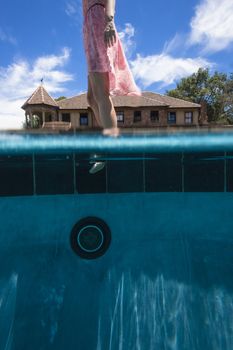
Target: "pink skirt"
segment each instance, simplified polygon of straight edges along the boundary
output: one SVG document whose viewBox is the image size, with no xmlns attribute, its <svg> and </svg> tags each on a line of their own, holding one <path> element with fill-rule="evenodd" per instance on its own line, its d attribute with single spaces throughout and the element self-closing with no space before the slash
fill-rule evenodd
<svg viewBox="0 0 233 350">
<path fill-rule="evenodd" d="M 127 61 L 123 48 L 116 29 L 116 41 L 113 46 L 109 47 L 106 46 L 104 40 L 105 16 L 105 7 L 97 4 L 91 7 L 84 18 L 83 27 L 83 37 L 85 53 L 87 60 L 88 72 L 109 72 L 109 92 L 111 96 L 123 95 L 136 96 L 140 96 L 142 95 L 141 91 L 135 82 Z"/>
</svg>

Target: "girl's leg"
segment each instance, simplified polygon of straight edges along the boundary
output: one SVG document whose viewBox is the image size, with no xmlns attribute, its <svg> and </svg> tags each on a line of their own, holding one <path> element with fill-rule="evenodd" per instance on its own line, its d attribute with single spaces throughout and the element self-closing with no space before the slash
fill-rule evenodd
<svg viewBox="0 0 233 350">
<path fill-rule="evenodd" d="M 119 130 L 117 127 L 117 119 L 115 110 L 113 104 L 112 100 L 109 93 L 109 79 L 108 72 L 89 72 L 89 77 L 93 95 L 96 102 L 98 106 L 99 116 L 102 125 L 104 129 L 103 133 L 106 134 L 115 136 L 119 134 Z"/>
<path fill-rule="evenodd" d="M 99 126 L 101 126 L 101 123 L 99 113 L 98 105 L 94 97 L 91 84 L 89 74 L 88 76 L 88 86 L 87 99 L 88 103 L 94 114 L 94 116 Z"/>
<path fill-rule="evenodd" d="M 88 76 L 88 86 L 87 99 L 88 103 L 94 114 L 96 120 L 99 126 L 102 126 L 99 114 L 99 110 L 98 105 L 94 97 L 91 84 L 89 74 Z M 91 164 L 93 164 L 90 170 L 89 169 L 89 173 L 94 174 L 99 171 L 103 169 L 105 165 L 105 162 L 92 161 Z M 98 157 L 98 155 L 96 154 L 92 154 L 91 157 L 97 159 Z"/>
</svg>

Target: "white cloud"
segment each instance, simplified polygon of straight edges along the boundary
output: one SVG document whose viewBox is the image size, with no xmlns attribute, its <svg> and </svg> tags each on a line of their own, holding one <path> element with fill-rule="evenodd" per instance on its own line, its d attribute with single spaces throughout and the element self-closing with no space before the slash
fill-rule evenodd
<svg viewBox="0 0 233 350">
<path fill-rule="evenodd" d="M 161 83 L 161 88 L 174 84 L 178 80 L 182 78 L 190 75 L 195 72 L 201 67 L 210 67 L 213 65 L 211 63 L 203 58 L 175 58 L 165 53 L 163 53 L 159 55 L 153 55 L 142 57 L 139 53 L 134 61 L 130 61 L 131 69 L 135 79 L 139 79 L 143 86 L 143 88 L 147 88 L 149 86 L 154 83 Z"/>
<path fill-rule="evenodd" d="M 174 54 L 174 52 L 180 52 L 182 48 L 182 52 L 186 46 L 187 35 L 182 35 L 178 33 L 176 33 L 173 38 L 169 41 L 166 41 L 164 45 L 163 53 L 170 54 Z"/>
<path fill-rule="evenodd" d="M 75 21 L 73 22 L 81 28 L 82 18 L 82 5 L 81 0 L 76 0 L 71 1 L 67 1 L 66 4 L 65 11 L 66 15 L 70 17 L 70 18 Z"/>
<path fill-rule="evenodd" d="M 41 78 L 44 78 L 45 83 L 45 87 L 50 94 L 63 93 L 67 89 L 63 86 L 67 82 L 73 80 L 72 75 L 64 71 L 63 69 L 70 56 L 70 50 L 65 47 L 60 55 L 50 55 L 37 58 L 34 62 L 30 63 L 26 60 L 20 60 L 11 64 L 7 67 L 0 67 L 0 129 L 13 128 L 20 128 L 22 123 L 24 120 L 24 111 L 20 108 L 26 100 L 34 91 L 39 85 Z"/>
<path fill-rule="evenodd" d="M 76 2 L 72 1 L 73 2 L 68 2 L 66 3 L 66 7 L 65 11 L 67 15 L 72 17 L 73 16 L 77 14 L 78 10 L 78 4 Z"/>
<path fill-rule="evenodd" d="M 0 29 L 0 41 L 7 42 L 8 42 L 13 45 L 17 45 L 17 41 L 16 39 L 1 28 Z"/>
<path fill-rule="evenodd" d="M 135 34 L 135 28 L 129 23 L 125 23 L 125 29 L 119 32 L 118 33 L 128 60 L 131 69 L 135 79 L 139 80 L 144 90 L 154 83 L 158 83 L 161 89 L 175 83 L 182 78 L 190 75 L 197 71 L 200 67 L 205 68 L 214 66 L 213 64 L 204 58 L 200 57 L 188 58 L 183 58 L 178 56 L 178 53 L 182 52 L 186 46 L 187 35 L 176 34 L 170 41 L 166 42 L 162 51 L 160 54 L 149 55 L 144 57 L 139 53 L 136 54 L 136 59 L 129 59 L 135 49 L 136 45 L 134 38 Z M 175 52 L 178 57 L 174 57 Z"/>
<path fill-rule="evenodd" d="M 204 52 L 216 52 L 227 48 L 231 44 L 233 43 L 233 0 L 203 0 L 196 8 L 195 16 L 191 19 L 191 30 L 190 37 L 189 41 L 191 45 L 196 44 L 200 44 L 204 48 Z"/>
<path fill-rule="evenodd" d="M 126 23 L 125 25 L 125 29 L 121 31 L 118 32 L 119 37 L 122 43 L 124 50 L 125 53 L 127 57 L 130 57 L 135 49 L 136 48 L 136 44 L 133 38 L 135 34 L 135 28 L 130 23 Z"/>
</svg>

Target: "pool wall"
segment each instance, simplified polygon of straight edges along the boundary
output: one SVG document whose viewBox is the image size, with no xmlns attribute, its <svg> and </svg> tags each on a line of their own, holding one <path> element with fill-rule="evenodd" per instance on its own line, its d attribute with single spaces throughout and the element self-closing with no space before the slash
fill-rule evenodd
<svg viewBox="0 0 233 350">
<path fill-rule="evenodd" d="M 125 139 L 109 142 L 103 148 L 102 143 L 91 138 L 83 149 L 77 149 L 83 142 L 60 144 L 56 138 L 44 144 L 42 139 L 23 139 L 18 145 L 8 139 L 0 148 L 0 216 L 0 349 L 13 350 L 30 349 L 83 350 L 155 350 L 201 350 L 232 350 L 233 310 L 233 209 L 233 150 L 231 138 L 219 137 L 214 147 L 204 139 L 202 150 L 200 138 L 197 148 L 190 148 L 198 140 L 190 138 L 188 145 L 182 144 L 183 138 L 162 138 L 166 145 L 162 150 L 155 147 L 159 139 L 152 138 L 147 148 L 145 138 L 130 139 L 132 148 L 122 149 Z M 111 232 L 111 243 L 104 256 L 91 260 L 83 259 L 73 251 L 70 241 L 72 229 L 79 220 L 87 217 L 96 217 L 105 221 Z M 104 170 L 92 176 L 89 172 L 94 144 L 99 151 L 99 159 L 107 162 Z M 47 144 L 49 150 L 43 151 Z"/>
</svg>

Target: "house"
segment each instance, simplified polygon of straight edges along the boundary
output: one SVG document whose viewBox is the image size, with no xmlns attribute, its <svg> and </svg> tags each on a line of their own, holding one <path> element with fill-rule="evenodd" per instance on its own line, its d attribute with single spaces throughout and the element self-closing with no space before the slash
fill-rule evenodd
<svg viewBox="0 0 233 350">
<path fill-rule="evenodd" d="M 117 115 L 118 125 L 121 128 L 130 129 L 134 128 L 155 129 L 159 127 L 176 126 L 198 126 L 203 123 L 205 116 L 202 112 L 202 106 L 198 104 L 148 91 L 144 91 L 141 96 L 114 96 L 112 99 Z M 95 119 L 92 111 L 87 102 L 87 92 L 76 96 L 55 101 L 41 84 L 22 106 L 25 111 L 26 124 L 28 127 L 32 126 L 33 116 L 37 116 L 38 123 L 38 127 L 46 129 L 73 130 L 92 130 L 99 127 Z"/>
</svg>

